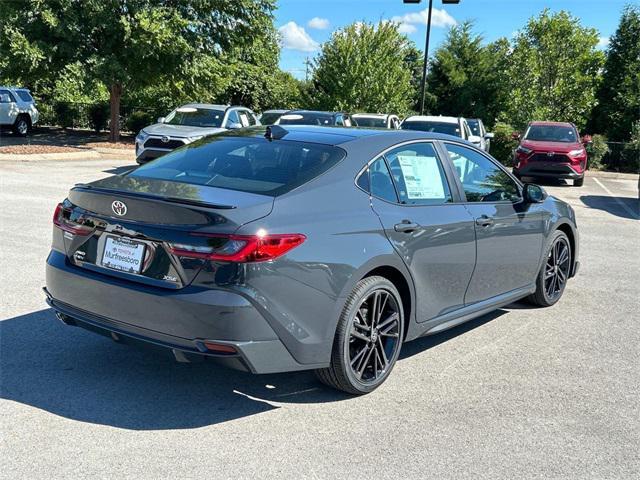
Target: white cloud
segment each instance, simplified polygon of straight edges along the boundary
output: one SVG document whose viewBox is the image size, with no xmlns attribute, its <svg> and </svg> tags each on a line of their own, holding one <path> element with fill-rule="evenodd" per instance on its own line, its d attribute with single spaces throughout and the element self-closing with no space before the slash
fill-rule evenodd
<svg viewBox="0 0 640 480">
<path fill-rule="evenodd" d="M 296 50 L 304 52 L 311 52 L 319 50 L 319 43 L 312 39 L 303 27 L 298 25 L 295 22 L 291 21 L 277 29 L 280 35 L 282 47 L 286 49 Z"/>
<path fill-rule="evenodd" d="M 418 25 L 426 25 L 428 20 L 428 9 L 423 9 L 425 10 L 405 14 L 405 15 L 392 17 L 391 21 L 399 24 L 399 30 L 403 33 L 411 34 L 416 31 Z M 445 27 L 457 25 L 457 22 L 446 10 L 442 9 L 434 8 L 432 12 L 432 27 Z"/>
<path fill-rule="evenodd" d="M 410 34 L 414 33 L 418 30 L 417 29 L 414 25 L 407 23 L 400 23 L 398 27 L 398 31 L 401 33 L 406 34 Z"/>
<path fill-rule="evenodd" d="M 609 46 L 610 42 L 610 38 L 608 37 L 600 37 L 598 42 L 597 47 L 603 49 Z"/>
<path fill-rule="evenodd" d="M 329 20 L 325 18 L 315 17 L 307 22 L 307 26 L 310 28 L 320 30 L 324 30 L 328 28 L 330 24 Z"/>
</svg>

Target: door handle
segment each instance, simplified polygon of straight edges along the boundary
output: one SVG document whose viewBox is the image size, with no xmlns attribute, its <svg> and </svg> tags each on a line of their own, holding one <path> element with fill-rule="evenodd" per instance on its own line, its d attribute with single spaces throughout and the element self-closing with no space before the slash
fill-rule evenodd
<svg viewBox="0 0 640 480">
<path fill-rule="evenodd" d="M 486 215 L 481 215 L 480 217 L 475 220 L 476 225 L 480 226 L 485 227 L 493 225 L 494 221 L 494 220 Z"/>
<path fill-rule="evenodd" d="M 394 225 L 394 230 L 397 232 L 405 233 L 409 233 L 421 227 L 419 225 L 408 220 L 403 220 L 401 223 Z"/>
</svg>

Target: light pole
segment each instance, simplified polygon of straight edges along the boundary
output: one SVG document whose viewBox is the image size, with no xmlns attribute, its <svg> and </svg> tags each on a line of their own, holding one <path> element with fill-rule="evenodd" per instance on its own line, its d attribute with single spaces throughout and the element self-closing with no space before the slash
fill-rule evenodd
<svg viewBox="0 0 640 480">
<path fill-rule="evenodd" d="M 427 27 L 425 47 L 423 67 L 423 74 L 421 82 L 420 116 L 424 114 L 424 105 L 425 99 L 428 56 L 430 37 L 431 24 L 433 4 L 433 0 L 429 0 Z M 458 4 L 461 0 L 441 0 L 443 4 Z M 417 4 L 421 2 L 421 0 L 403 0 L 403 3 L 410 4 Z"/>
</svg>

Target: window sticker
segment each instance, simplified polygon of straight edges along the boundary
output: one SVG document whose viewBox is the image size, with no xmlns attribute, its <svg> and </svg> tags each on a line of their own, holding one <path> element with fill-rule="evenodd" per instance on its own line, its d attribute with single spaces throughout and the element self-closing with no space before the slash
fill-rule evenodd
<svg viewBox="0 0 640 480">
<path fill-rule="evenodd" d="M 408 156 L 398 155 L 397 158 L 403 174 L 407 191 L 407 196 L 409 200 L 441 199 L 445 198 L 444 186 L 442 182 L 442 178 L 436 157 L 418 156 Z"/>
</svg>

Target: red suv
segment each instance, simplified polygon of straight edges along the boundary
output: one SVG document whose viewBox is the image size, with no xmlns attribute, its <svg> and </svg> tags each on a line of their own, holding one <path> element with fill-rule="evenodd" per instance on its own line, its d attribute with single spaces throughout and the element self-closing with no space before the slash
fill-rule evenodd
<svg viewBox="0 0 640 480">
<path fill-rule="evenodd" d="M 567 179 L 572 179 L 574 186 L 582 186 L 587 165 L 587 153 L 584 145 L 580 140 L 576 127 L 572 123 L 554 122 L 530 122 L 515 152 L 513 173 L 518 177 L 547 177 Z"/>
</svg>

